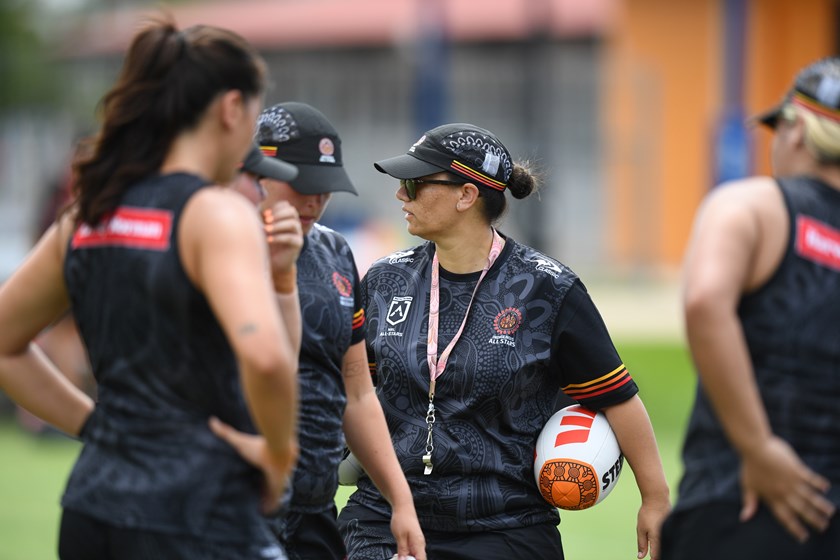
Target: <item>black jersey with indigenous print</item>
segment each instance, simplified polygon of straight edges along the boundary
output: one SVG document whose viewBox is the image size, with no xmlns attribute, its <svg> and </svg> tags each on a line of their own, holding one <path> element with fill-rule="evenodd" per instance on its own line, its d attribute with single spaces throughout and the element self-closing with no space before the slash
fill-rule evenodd
<svg viewBox="0 0 840 560">
<path fill-rule="evenodd" d="M 346 402 L 346 395 L 342 375 L 343 358 L 349 347 L 365 339 L 365 317 L 359 293 L 359 276 L 350 247 L 340 234 L 316 223 L 305 238 L 305 244 L 297 262 L 299 294 L 303 326 L 302 342 L 299 362 L 300 404 L 299 443 L 300 453 L 293 480 L 291 510 L 307 513 L 318 513 L 333 507 L 338 483 L 338 466 L 343 456 L 344 442 L 342 423 Z"/>
<path fill-rule="evenodd" d="M 630 399 L 638 390 L 618 356 L 603 321 L 576 274 L 558 262 L 507 237 L 504 249 L 480 284 L 462 334 L 436 384 L 433 465 L 432 475 L 424 475 L 423 457 L 427 439 L 426 413 L 428 408 L 429 369 L 426 357 L 431 269 L 434 245 L 427 243 L 377 261 L 362 280 L 362 295 L 368 320 L 367 341 L 378 379 L 377 388 L 397 454 L 411 487 L 422 527 L 439 531 L 497 530 L 558 521 L 557 511 L 543 500 L 533 477 L 536 436 L 553 413 L 561 389 L 586 406 L 597 409 Z M 479 274 L 456 275 L 441 269 L 438 349 L 442 351 L 459 329 Z M 367 477 L 362 477 L 351 500 L 387 515 L 389 507 Z"/>
<path fill-rule="evenodd" d="M 96 228 L 81 224 L 71 239 L 65 263 L 65 276 L 75 317 L 88 352 L 98 388 L 97 404 L 83 431 L 84 447 L 71 475 L 62 502 L 63 506 L 116 526 L 195 536 L 206 540 L 259 543 L 271 538 L 259 510 L 261 475 L 209 429 L 207 420 L 213 415 L 240 430 L 255 433 L 242 393 L 235 356 L 205 297 L 190 282 L 181 263 L 177 244 L 179 220 L 186 202 L 207 182 L 189 174 L 155 176 L 129 188 L 117 209 Z"/>
<path fill-rule="evenodd" d="M 777 178 L 790 218 L 790 236 L 783 260 L 769 281 L 757 291 L 741 298 L 738 310 L 760 394 L 774 434 L 790 443 L 805 463 L 830 480 L 829 498 L 840 507 L 840 386 L 840 330 L 836 327 L 840 312 L 840 192 L 813 178 Z M 739 459 L 727 439 L 710 403 L 699 384 L 683 450 L 685 472 L 680 484 L 677 508 L 682 509 L 714 501 L 740 502 Z"/>
</svg>

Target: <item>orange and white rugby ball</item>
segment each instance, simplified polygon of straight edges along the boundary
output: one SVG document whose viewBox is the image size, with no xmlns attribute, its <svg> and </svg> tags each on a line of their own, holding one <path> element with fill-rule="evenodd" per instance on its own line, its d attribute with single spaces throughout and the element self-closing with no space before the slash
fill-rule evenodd
<svg viewBox="0 0 840 560">
<path fill-rule="evenodd" d="M 538 437 L 535 454 L 534 474 L 541 494 L 551 504 L 563 510 L 583 510 L 600 503 L 615 487 L 623 465 L 623 457 L 614 433 L 605 415 L 585 408 L 579 405 L 571 405 L 556 412 L 548 421 Z"/>
</svg>

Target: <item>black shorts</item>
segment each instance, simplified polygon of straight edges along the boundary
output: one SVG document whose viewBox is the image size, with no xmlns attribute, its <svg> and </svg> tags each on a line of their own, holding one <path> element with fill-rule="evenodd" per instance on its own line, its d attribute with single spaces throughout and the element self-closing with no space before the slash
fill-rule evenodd
<svg viewBox="0 0 840 560">
<path fill-rule="evenodd" d="M 493 531 L 467 532 L 445 532 L 424 530 L 428 560 L 511 560 L 516 559 L 539 560 L 564 560 L 560 534 L 555 526 L 550 523 L 532 526 Z M 379 515 L 364 506 L 348 505 L 343 509 L 339 518 L 339 530 L 344 538 L 348 553 L 347 560 L 389 560 L 396 552 L 396 546 L 390 527 L 390 519 Z"/>
<path fill-rule="evenodd" d="M 773 516 L 769 509 L 761 507 L 753 518 L 743 523 L 739 521 L 740 505 L 732 503 L 716 503 L 681 511 L 676 511 L 667 517 L 662 529 L 661 560 L 766 560 L 770 559 L 799 560 L 824 560 L 840 558 L 840 522 L 835 514 L 827 531 L 823 533 L 812 533 L 807 542 L 799 544 Z"/>
<path fill-rule="evenodd" d="M 64 510 L 61 522 L 59 542 L 59 559 L 64 560 L 265 560 L 288 560 L 279 544 L 222 544 L 186 536 L 165 534 L 151 531 L 117 528 L 80 513 Z"/>
<path fill-rule="evenodd" d="M 271 519 L 272 530 L 283 546 L 290 560 L 343 560 L 346 555 L 343 540 L 338 531 L 336 519 L 337 511 L 334 505 L 331 509 L 320 513 L 303 513 L 289 512 L 284 515 Z"/>
</svg>

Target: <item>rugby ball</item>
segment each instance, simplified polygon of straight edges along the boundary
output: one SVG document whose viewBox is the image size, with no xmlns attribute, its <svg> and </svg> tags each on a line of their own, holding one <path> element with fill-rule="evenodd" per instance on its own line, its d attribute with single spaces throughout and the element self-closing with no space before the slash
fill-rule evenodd
<svg viewBox="0 0 840 560">
<path fill-rule="evenodd" d="M 547 422 L 538 437 L 535 453 L 534 475 L 541 494 L 547 502 L 563 510 L 580 510 L 589 508 L 601 502 L 615 487 L 623 465 L 623 457 L 614 433 L 605 415 L 585 408 L 579 405 L 571 405 L 556 412 Z"/>
<path fill-rule="evenodd" d="M 338 479 L 339 485 L 352 486 L 356 485 L 359 479 L 364 472 L 363 468 L 352 452 L 350 452 L 349 448 L 345 448 L 344 457 L 338 468 Z"/>
</svg>

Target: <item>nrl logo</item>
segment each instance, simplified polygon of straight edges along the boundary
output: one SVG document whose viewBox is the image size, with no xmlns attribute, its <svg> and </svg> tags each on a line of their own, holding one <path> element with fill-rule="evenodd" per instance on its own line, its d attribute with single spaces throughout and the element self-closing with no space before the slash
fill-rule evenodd
<svg viewBox="0 0 840 560">
<path fill-rule="evenodd" d="M 549 261 L 549 260 L 537 257 L 528 261 L 536 264 L 536 269 L 540 271 L 545 272 L 556 279 L 563 272 L 562 268 L 553 262 Z"/>
<path fill-rule="evenodd" d="M 387 323 L 394 326 L 405 321 L 413 299 L 413 296 L 395 296 L 392 300 L 389 307 L 386 319 Z"/>
</svg>

